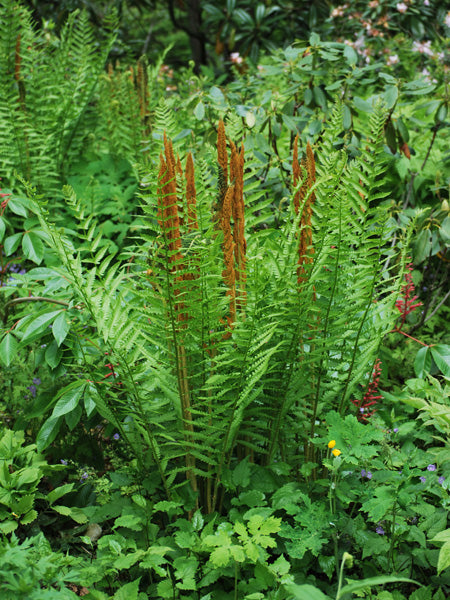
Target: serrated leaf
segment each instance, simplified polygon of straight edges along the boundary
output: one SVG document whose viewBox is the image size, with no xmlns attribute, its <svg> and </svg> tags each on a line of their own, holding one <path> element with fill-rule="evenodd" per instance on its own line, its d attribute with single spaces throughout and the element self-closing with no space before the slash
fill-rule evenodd
<svg viewBox="0 0 450 600">
<path fill-rule="evenodd" d="M 44 254 L 44 246 L 41 238 L 32 231 L 24 233 L 22 241 L 22 247 L 25 257 L 37 264 L 41 264 Z"/>
<path fill-rule="evenodd" d="M 450 346 L 442 344 L 438 344 L 430 347 L 431 354 L 437 366 L 441 372 L 445 377 L 450 378 Z"/>
<path fill-rule="evenodd" d="M 4 240 L 4 250 L 6 255 L 8 256 L 15 252 L 19 245 L 23 234 L 21 232 L 16 234 L 15 234 L 8 237 Z"/>
<path fill-rule="evenodd" d="M 56 318 L 53 324 L 52 328 L 52 332 L 55 339 L 59 347 L 66 337 L 70 329 L 70 324 L 67 318 L 66 311 L 62 311 Z"/>
<path fill-rule="evenodd" d="M 26 341 L 33 336 L 43 332 L 61 311 L 62 310 L 58 310 L 42 314 L 32 321 L 29 325 L 25 331 L 21 340 L 22 343 Z"/>
<path fill-rule="evenodd" d="M 36 443 L 38 451 L 42 451 L 52 443 L 58 433 L 62 418 L 55 418 L 51 417 L 46 420 L 39 431 L 36 439 Z"/>
<path fill-rule="evenodd" d="M 417 353 L 414 363 L 414 369 L 415 373 L 418 378 L 425 378 L 426 374 L 429 373 L 431 366 L 431 356 L 429 347 L 422 347 Z"/>
<path fill-rule="evenodd" d="M 63 389 L 63 393 L 60 397 L 55 406 L 52 414 L 52 418 L 57 418 L 66 415 L 76 408 L 84 392 L 86 385 L 86 381 L 77 381 Z"/>
<path fill-rule="evenodd" d="M 16 355 L 19 347 L 19 344 L 16 339 L 11 333 L 7 333 L 2 340 L 0 344 L 0 358 L 7 368 L 9 366 Z"/>
<path fill-rule="evenodd" d="M 3 218 L 0 215 L 0 243 L 2 240 L 6 230 L 6 226 Z"/>
</svg>

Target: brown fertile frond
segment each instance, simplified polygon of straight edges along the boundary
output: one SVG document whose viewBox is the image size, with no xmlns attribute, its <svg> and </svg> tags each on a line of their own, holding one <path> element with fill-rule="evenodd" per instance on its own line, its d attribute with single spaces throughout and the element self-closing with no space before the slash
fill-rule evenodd
<svg viewBox="0 0 450 600">
<path fill-rule="evenodd" d="M 223 120 L 221 119 L 218 125 L 217 148 L 217 154 L 219 166 L 221 167 L 224 177 L 226 183 L 228 183 L 228 159 L 227 152 L 226 139 L 225 128 Z"/>
<path fill-rule="evenodd" d="M 294 141 L 293 154 L 293 163 L 292 167 L 293 177 L 293 183 L 294 187 L 297 186 L 298 182 L 302 179 L 302 175 L 306 168 L 306 163 L 303 158 L 299 164 L 298 155 L 298 145 L 299 135 L 297 134 Z M 294 198 L 294 207 L 297 215 L 302 204 L 307 192 L 307 180 L 305 179 L 302 184 L 299 190 L 295 193 Z"/>
<path fill-rule="evenodd" d="M 224 268 L 222 275 L 225 283 L 228 289 L 226 293 L 230 298 L 230 314 L 227 318 L 229 324 L 231 327 L 236 318 L 236 289 L 235 291 L 236 280 L 234 264 L 234 242 L 231 227 L 232 206 L 235 186 L 230 186 L 228 189 L 224 199 L 221 222 L 221 228 L 223 232 L 223 244 Z"/>
<path fill-rule="evenodd" d="M 166 154 L 166 163 L 161 155 L 160 160 L 158 200 L 162 205 L 162 220 L 161 224 L 168 242 L 168 247 L 171 254 L 170 259 L 171 262 L 178 262 L 181 257 L 179 250 L 181 247 L 180 226 L 176 189 L 176 184 L 174 176 L 174 165 L 168 161 L 173 157 L 173 151 L 171 154 L 171 146 L 167 141 Z M 165 135 L 165 146 L 167 139 Z"/>
<path fill-rule="evenodd" d="M 217 147 L 218 173 L 218 190 L 217 199 L 212 208 L 213 215 L 212 218 L 216 228 L 220 228 L 221 218 L 224 199 L 228 188 L 228 162 L 225 130 L 223 121 L 220 119 L 218 127 Z"/>
<path fill-rule="evenodd" d="M 194 164 L 192 154 L 189 152 L 186 159 L 186 168 L 185 172 L 186 184 L 186 198 L 187 206 L 188 228 L 189 232 L 199 228 L 198 227 L 196 208 L 196 190 L 195 185 Z"/>
<path fill-rule="evenodd" d="M 300 235 L 298 269 L 297 268 L 298 283 L 301 284 L 306 280 L 306 271 L 304 265 L 312 262 L 312 257 L 314 250 L 312 243 L 312 230 L 311 226 L 312 212 L 312 206 L 315 200 L 315 191 L 310 191 L 314 184 L 316 179 L 315 170 L 315 163 L 314 154 L 308 141 L 306 149 L 306 182 L 301 187 L 300 192 L 302 192 L 301 200 L 303 200 L 309 192 L 308 198 L 304 204 L 300 224 Z"/>
</svg>

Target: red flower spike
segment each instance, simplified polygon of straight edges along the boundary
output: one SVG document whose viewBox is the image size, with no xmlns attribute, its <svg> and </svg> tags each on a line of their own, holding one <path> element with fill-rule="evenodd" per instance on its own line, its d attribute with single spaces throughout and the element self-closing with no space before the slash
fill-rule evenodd
<svg viewBox="0 0 450 600">
<path fill-rule="evenodd" d="M 384 397 L 379 394 L 378 389 L 381 370 L 381 362 L 378 358 L 375 362 L 371 381 L 364 396 L 361 400 L 351 400 L 354 406 L 358 408 L 359 410 L 357 417 L 359 421 L 367 421 L 376 411 L 376 409 L 369 409 L 378 403 L 376 402 Z"/>
<path fill-rule="evenodd" d="M 417 302 L 418 296 L 414 295 L 415 289 L 411 273 L 413 269 L 412 263 L 406 264 L 406 271 L 404 276 L 405 282 L 401 289 L 401 295 L 403 296 L 396 301 L 395 305 L 401 314 L 401 320 L 400 324 L 396 329 L 396 331 L 400 331 L 405 323 L 407 315 L 413 312 L 417 308 L 422 305 L 421 301 Z"/>
</svg>

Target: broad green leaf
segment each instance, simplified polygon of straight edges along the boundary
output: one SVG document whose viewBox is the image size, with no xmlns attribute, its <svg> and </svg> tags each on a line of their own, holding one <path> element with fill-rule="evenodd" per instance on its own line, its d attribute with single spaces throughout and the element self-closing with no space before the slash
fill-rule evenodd
<svg viewBox="0 0 450 600">
<path fill-rule="evenodd" d="M 394 85 L 392 86 L 388 86 L 385 91 L 383 96 L 386 106 L 387 110 L 393 108 L 398 98 L 398 87 Z"/>
<path fill-rule="evenodd" d="M 52 328 L 52 332 L 55 339 L 59 347 L 66 337 L 70 329 L 70 324 L 67 318 L 66 311 L 62 311 L 56 318 L 53 324 Z"/>
<path fill-rule="evenodd" d="M 32 321 L 25 331 L 21 341 L 22 343 L 26 341 L 34 335 L 37 335 L 38 333 L 42 333 L 61 311 L 61 309 L 59 310 L 50 312 L 42 314 L 38 317 Z"/>
<path fill-rule="evenodd" d="M 356 51 L 351 46 L 347 45 L 345 45 L 344 51 L 344 55 L 349 65 L 354 65 L 357 63 L 358 57 Z"/>
<path fill-rule="evenodd" d="M 58 487 L 51 491 L 47 494 L 47 499 L 50 504 L 51 504 L 57 500 L 61 497 L 73 490 L 74 484 L 75 483 L 68 483 L 70 484 L 65 484 Z"/>
<path fill-rule="evenodd" d="M 450 346 L 442 344 L 438 344 L 430 347 L 431 354 L 437 366 L 445 377 L 450 378 Z"/>
<path fill-rule="evenodd" d="M 37 264 L 40 264 L 42 261 L 44 253 L 44 246 L 41 238 L 32 231 L 24 233 L 22 241 L 22 247 L 25 257 Z"/>
<path fill-rule="evenodd" d="M 77 381 L 63 389 L 64 393 L 63 393 L 56 404 L 52 414 L 52 418 L 60 417 L 69 413 L 76 408 L 84 392 L 86 385 L 86 381 Z"/>
<path fill-rule="evenodd" d="M 217 86 L 213 86 L 210 90 L 209 94 L 212 99 L 219 103 L 223 103 L 225 99 L 224 96 L 223 92 Z"/>
<path fill-rule="evenodd" d="M 288 600 L 330 600 L 330 597 L 326 595 L 320 590 L 314 586 L 307 584 L 299 585 L 292 583 L 284 585 L 285 590 L 291 595 Z"/>
<path fill-rule="evenodd" d="M 197 120 L 203 120 L 205 115 L 205 107 L 202 101 L 200 101 L 196 106 L 193 111 L 195 116 Z"/>
<path fill-rule="evenodd" d="M 418 352 L 415 359 L 414 364 L 414 369 L 415 373 L 418 378 L 425 378 L 427 373 L 429 373 L 431 366 L 431 358 L 430 349 L 427 347 L 422 347 Z"/>
<path fill-rule="evenodd" d="M 251 111 L 249 111 L 246 113 L 245 120 L 247 125 L 250 129 L 253 128 L 256 122 L 255 114 Z"/>
<path fill-rule="evenodd" d="M 14 198 L 10 198 L 9 202 L 8 203 L 8 210 L 12 211 L 13 213 L 18 215 L 20 216 L 27 217 L 27 211 L 25 207 L 20 198 L 16 197 Z"/>
<path fill-rule="evenodd" d="M 48 365 L 53 369 L 59 365 L 62 355 L 62 350 L 58 346 L 58 345 L 55 339 L 51 344 L 49 344 L 45 352 L 45 360 Z"/>
<path fill-rule="evenodd" d="M 399 582 L 412 583 L 416 585 L 421 586 L 421 584 L 411 579 L 393 576 L 378 576 L 376 577 L 368 578 L 360 581 L 349 584 L 345 586 L 341 589 L 339 594 L 336 599 L 337 600 L 341 598 L 346 594 L 350 594 L 366 587 L 369 587 L 377 585 L 383 585 L 387 583 L 394 583 Z"/>
<path fill-rule="evenodd" d="M 21 232 L 16 234 L 15 234 L 8 237 L 4 240 L 4 250 L 7 256 L 11 255 L 14 251 L 15 252 L 19 245 L 23 234 Z"/>
<path fill-rule="evenodd" d="M 442 571 L 450 566 L 450 541 L 444 544 L 441 548 L 439 554 L 437 570 L 438 570 L 438 576 Z"/>
<path fill-rule="evenodd" d="M 36 443 L 38 451 L 42 451 L 50 445 L 55 438 L 59 430 L 62 418 L 57 418 L 51 417 L 46 420 L 39 431 L 37 436 Z"/>
<path fill-rule="evenodd" d="M 0 344 L 0 358 L 7 368 L 10 365 L 16 354 L 19 346 L 19 344 L 13 334 L 7 333 Z"/>
<path fill-rule="evenodd" d="M 1 239 L 2 240 L 6 230 L 6 226 L 3 218 L 0 215 L 0 241 L 1 243 Z"/>
<path fill-rule="evenodd" d="M 60 505 L 56 505 L 51 508 L 63 516 L 68 516 L 76 522 L 80 524 L 85 523 L 89 520 L 80 508 L 74 507 L 69 507 Z"/>
</svg>

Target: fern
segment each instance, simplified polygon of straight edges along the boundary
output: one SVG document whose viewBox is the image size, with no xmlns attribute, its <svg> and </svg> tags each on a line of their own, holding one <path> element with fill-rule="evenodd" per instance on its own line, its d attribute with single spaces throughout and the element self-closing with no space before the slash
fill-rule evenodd
<svg viewBox="0 0 450 600">
<path fill-rule="evenodd" d="M 328 411 L 347 412 L 357 386 L 368 379 L 383 336 L 392 328 L 395 317 L 394 305 L 407 255 L 404 248 L 388 272 L 380 273 L 387 236 L 387 213 L 379 201 L 383 182 L 382 134 L 385 115 L 380 108 L 373 116 L 365 151 L 357 158 L 350 161 L 344 151 L 335 151 L 333 141 L 342 131 L 341 108 L 337 106 L 315 155 L 316 183 L 305 172 L 292 192 L 292 204 L 280 229 L 259 230 L 258 223 L 271 214 L 270 198 L 257 186 L 259 166 L 247 156 L 244 178 L 246 221 L 245 295 L 236 298 L 234 315 L 229 310 L 234 291 L 227 265 L 226 229 L 212 215 L 217 193 L 214 151 L 196 164 L 196 221 L 193 225 L 183 167 L 177 164 L 168 138 L 159 170 L 150 162 L 142 167 L 142 206 L 145 218 L 133 251 L 140 249 L 140 257 L 132 265 L 105 254 L 93 216 L 86 214 L 72 190 L 66 189 L 66 202 L 77 217 L 83 244 L 76 253 L 61 233 L 53 227 L 41 201 L 35 199 L 35 210 L 58 256 L 65 279 L 69 282 L 80 319 L 83 313 L 98 337 L 97 359 L 106 351 L 121 385 L 102 385 L 95 361 L 82 336 L 77 337 L 88 378 L 86 387 L 99 412 L 118 428 L 144 471 L 156 472 L 169 497 L 192 490 L 198 504 L 213 512 L 221 503 L 222 478 L 235 459 L 249 454 L 255 462 L 269 463 L 280 456 L 296 466 L 316 460 L 312 441 Z M 165 119 L 175 128 L 168 106 L 160 105 L 154 126 L 157 131 Z M 299 257 L 302 237 L 310 230 L 312 247 Z M 223 176 L 222 185 L 227 195 L 236 183 Z M 306 190 L 297 211 L 293 199 L 301 189 Z M 310 224 L 303 214 L 314 199 Z M 298 267 L 301 258 L 303 269 L 300 279 Z"/>
</svg>

